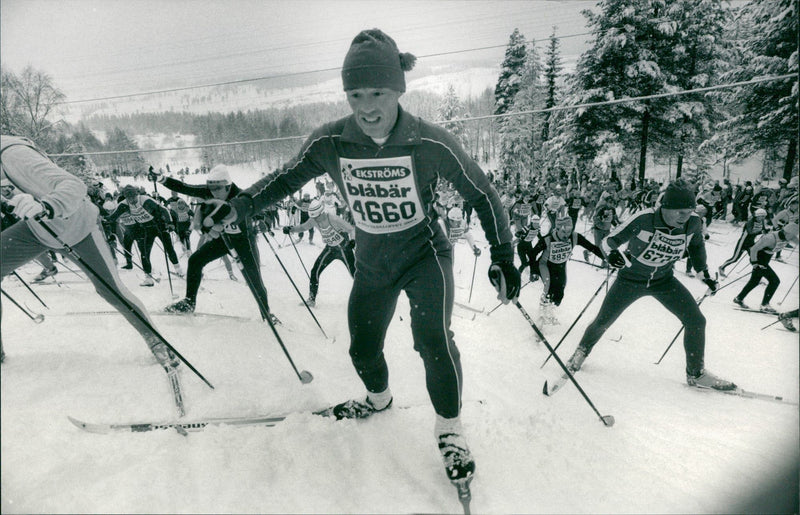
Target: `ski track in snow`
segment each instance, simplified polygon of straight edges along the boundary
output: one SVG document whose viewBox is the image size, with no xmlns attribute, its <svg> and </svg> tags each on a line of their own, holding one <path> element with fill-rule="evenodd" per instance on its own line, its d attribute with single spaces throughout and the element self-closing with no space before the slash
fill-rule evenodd
<svg viewBox="0 0 800 515">
<path fill-rule="evenodd" d="M 56 277 L 64 283 L 32 286 L 51 308 L 45 310 L 13 276 L 3 281 L 3 289 L 46 318 L 36 326 L 11 304 L 4 302 L 3 335 L 7 360 L 2 366 L 2 513 L 459 513 L 457 493 L 445 476 L 433 435 L 434 414 L 426 394 L 421 360 L 412 347 L 408 301 L 403 294 L 387 335 L 385 349 L 396 406 L 404 406 L 365 421 L 336 421 L 296 412 L 274 427 L 212 427 L 185 437 L 173 431 L 92 435 L 70 425 L 67 414 L 89 422 L 167 421 L 177 419 L 167 380 L 139 337 L 118 314 L 90 314 L 110 309 L 85 281 L 62 269 Z M 452 326 L 462 357 L 465 401 L 462 418 L 478 470 L 472 485 L 474 513 L 709 513 L 744 511 L 763 488 L 779 484 L 787 470 L 798 465 L 798 407 L 686 388 L 681 337 L 659 365 L 654 365 L 680 326 L 678 321 L 652 299 L 643 299 L 629 308 L 600 341 L 576 377 L 602 415 L 614 415 L 617 424 L 607 429 L 570 382 L 551 399 L 540 394 L 543 381 L 561 374 L 555 359 L 539 369 L 548 352 L 512 304 L 470 320 L 453 317 Z M 154 323 L 177 349 L 216 387 L 211 391 L 184 366 L 181 372 L 188 419 L 273 414 L 316 409 L 364 393 L 349 361 L 346 307 L 351 280 L 342 263 L 334 262 L 323 275 L 314 313 L 333 342 L 325 341 L 263 239 L 259 238 L 263 273 L 273 311 L 292 329 L 277 327 L 298 369 L 313 372 L 314 382 L 302 386 L 267 326 L 260 322 L 257 308 L 244 282 L 229 281 L 224 267 L 209 265 L 198 300 L 197 311 L 250 317 L 254 320 L 153 316 Z M 798 400 L 798 334 L 763 327 L 775 317 L 735 311 L 731 302 L 744 280 L 706 300 L 701 307 L 707 319 L 706 366 L 746 389 Z M 556 314 L 562 324 L 541 328 L 554 346 L 606 276 L 604 271 L 569 261 L 566 297 Z M 154 312 L 172 302 L 166 280 L 152 288 L 140 288 L 141 271 L 119 271 L 125 283 Z M 498 302 L 486 275 L 488 251 L 479 256 L 471 305 L 490 311 Z M 715 222 L 712 237 L 723 246 L 707 245 L 711 271 L 727 258 L 740 230 Z M 456 247 L 456 300 L 466 303 L 474 258 L 466 243 Z M 602 302 L 602 291 L 558 350 L 565 362 Z M 788 263 L 773 263 L 782 281 L 772 305 L 782 299 L 797 273 L 797 251 L 784 251 Z M 307 294 L 307 279 L 293 249 L 275 247 L 302 293 Z M 520 301 L 536 322 L 541 281 L 524 288 Z M 315 247 L 300 241 L 296 246 L 308 269 L 322 248 L 317 234 Z M 706 286 L 684 275 L 685 262 L 679 262 L 677 276 L 699 298 Z M 39 270 L 33 262 L 17 271 L 29 281 Z M 164 272 L 163 254 L 155 248 L 153 268 Z M 798 295 L 790 293 L 780 310 L 795 309 Z M 763 284 L 745 300 L 757 306 Z M 175 277 L 173 287 L 181 294 L 186 282 Z M 472 232 L 486 251 L 479 225 Z M 743 265 L 728 280 L 750 270 Z"/>
</svg>

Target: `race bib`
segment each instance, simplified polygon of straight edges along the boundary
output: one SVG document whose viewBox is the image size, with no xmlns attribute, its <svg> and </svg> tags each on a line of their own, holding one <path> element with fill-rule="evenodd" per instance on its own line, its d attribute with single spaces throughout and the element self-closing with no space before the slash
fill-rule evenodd
<svg viewBox="0 0 800 515">
<path fill-rule="evenodd" d="M 555 264 L 565 263 L 568 259 L 571 253 L 573 246 L 571 241 L 552 241 L 550 245 L 550 254 L 549 261 Z"/>
<path fill-rule="evenodd" d="M 687 238 L 685 234 L 673 235 L 668 235 L 659 231 L 655 231 L 649 243 L 642 253 L 636 257 L 638 261 L 648 266 L 659 267 L 663 266 L 671 262 L 680 260 L 686 248 Z"/>
<path fill-rule="evenodd" d="M 344 240 L 342 234 L 337 231 L 334 227 L 330 225 L 324 226 L 320 224 L 318 226 L 323 240 L 327 245 L 332 246 L 337 246 L 341 244 Z"/>
<path fill-rule="evenodd" d="M 423 221 L 424 213 L 415 179 L 411 155 L 402 157 L 363 159 L 340 158 L 339 163 L 347 198 L 356 226 L 367 233 L 376 234 L 385 234 L 403 231 Z"/>
</svg>

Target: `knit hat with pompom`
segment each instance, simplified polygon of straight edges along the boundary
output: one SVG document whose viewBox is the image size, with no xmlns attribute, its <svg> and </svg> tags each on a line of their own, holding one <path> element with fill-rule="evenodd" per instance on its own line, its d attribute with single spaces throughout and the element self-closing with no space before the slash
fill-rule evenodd
<svg viewBox="0 0 800 515">
<path fill-rule="evenodd" d="M 405 93 L 406 88 L 404 72 L 412 70 L 417 58 L 409 53 L 400 53 L 394 40 L 379 29 L 371 29 L 360 32 L 353 40 L 344 61 L 342 72 L 343 87 L 345 91 L 364 88 L 386 88 Z"/>
</svg>

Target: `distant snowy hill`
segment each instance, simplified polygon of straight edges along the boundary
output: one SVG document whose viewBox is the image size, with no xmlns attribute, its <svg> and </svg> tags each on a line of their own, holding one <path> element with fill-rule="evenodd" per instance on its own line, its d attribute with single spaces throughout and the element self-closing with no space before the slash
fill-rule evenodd
<svg viewBox="0 0 800 515">
<path fill-rule="evenodd" d="M 115 99 L 89 103 L 68 104 L 62 114 L 67 122 L 74 123 L 93 115 L 122 115 L 155 112 L 188 112 L 198 114 L 210 112 L 230 112 L 285 107 L 312 103 L 337 102 L 344 99 L 341 82 L 338 77 L 309 85 L 292 88 L 266 88 L 256 83 L 208 87 Z M 466 68 L 468 69 L 442 71 L 417 77 L 411 72 L 406 91 L 429 91 L 443 95 L 451 83 L 454 87 L 461 100 L 480 95 L 487 87 L 494 87 L 499 73 L 499 68 L 487 67 Z"/>
</svg>

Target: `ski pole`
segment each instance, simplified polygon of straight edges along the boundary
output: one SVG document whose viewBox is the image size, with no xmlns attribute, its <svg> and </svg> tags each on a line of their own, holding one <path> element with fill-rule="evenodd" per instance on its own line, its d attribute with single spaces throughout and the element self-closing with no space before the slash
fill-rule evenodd
<svg viewBox="0 0 800 515">
<path fill-rule="evenodd" d="M 307 270 L 301 257 L 293 239 L 290 234 L 289 238 L 291 243 L 306 274 L 308 279 L 310 280 L 310 275 Z"/>
<path fill-rule="evenodd" d="M 792 283 L 784 296 L 781 300 L 781 301 L 776 304 L 781 305 L 782 305 L 789 293 L 793 288 L 798 281 L 799 276 L 796 276 L 795 280 Z"/>
<path fill-rule="evenodd" d="M 533 321 L 527 312 L 517 300 L 513 302 L 527 321 L 538 337 L 545 345 L 550 353 L 556 360 L 564 372 L 575 386 L 589 405 L 594 411 L 606 427 L 612 427 L 616 421 L 612 415 L 602 415 L 597 409 L 583 389 L 563 362 L 558 356 L 553 348 L 544 335 Z"/>
<path fill-rule="evenodd" d="M 44 302 L 34 291 L 18 274 L 15 270 L 12 273 L 26 288 L 30 293 L 34 295 L 45 308 L 49 309 L 49 308 Z"/>
<path fill-rule="evenodd" d="M 487 316 L 488 316 L 504 304 L 501 302 L 491 310 L 487 312 Z M 536 281 L 528 281 L 520 287 L 520 291 L 530 284 Z"/>
<path fill-rule="evenodd" d="M 117 290 L 113 287 L 70 246 L 61 239 L 49 225 L 37 217 L 35 219 L 63 248 L 66 253 L 75 261 L 79 263 L 108 290 L 137 318 L 157 337 L 194 373 L 206 384 L 213 390 L 214 387 L 195 367 L 182 356 L 150 322 L 147 318 L 140 314 L 132 304 Z"/>
<path fill-rule="evenodd" d="M 313 376 L 309 371 L 305 370 L 299 372 L 285 345 L 269 315 L 269 311 L 262 304 L 249 273 L 245 269 L 240 257 L 236 251 L 231 245 L 228 236 L 222 233 L 223 241 L 236 262 L 251 292 L 260 308 L 262 319 L 267 322 L 282 350 L 301 383 L 307 384 L 313 381 Z"/>
<path fill-rule="evenodd" d="M 295 290 L 298 294 L 301 300 L 311 316 L 327 340 L 328 337 L 315 315 L 308 305 L 302 294 L 295 283 L 279 257 L 265 233 L 261 233 L 267 243 L 287 277 L 290 281 Z"/>
<path fill-rule="evenodd" d="M 172 298 L 177 300 L 177 296 L 174 292 L 171 276 L 170 265 L 168 256 L 165 247 L 161 244 L 157 244 L 162 251 L 164 253 L 167 273 L 168 281 Z"/>
<path fill-rule="evenodd" d="M 681 327 L 667 347 L 657 362 L 653 363 L 658 366 L 684 329 L 684 326 Z M 718 288 L 714 294 L 718 292 L 722 289 L 736 282 L 745 277 L 749 276 L 753 272 L 750 272 L 733 280 Z M 712 295 L 711 291 L 707 290 L 701 298 L 697 302 L 698 307 L 707 297 Z"/>
<path fill-rule="evenodd" d="M 583 309 L 561 338 L 554 348 L 554 351 L 557 351 L 559 347 L 584 313 L 603 288 L 608 282 L 613 272 L 612 270 L 607 276 L 603 283 L 599 286 Z M 552 356 L 553 355 L 549 355 L 544 361 L 540 367 L 542 369 Z"/>
<path fill-rule="evenodd" d="M 4 295 L 16 306 L 22 311 L 33 321 L 38 324 L 44 321 L 44 314 L 38 314 L 34 317 L 29 311 L 24 308 L 18 303 L 4 290 L 0 289 L 0 291 Z"/>
<path fill-rule="evenodd" d="M 478 257 L 476 254 L 475 256 L 471 281 L 469 295 L 468 299 L 468 303 L 471 302 L 471 298 L 473 290 L 474 280 L 475 276 Z"/>
</svg>

